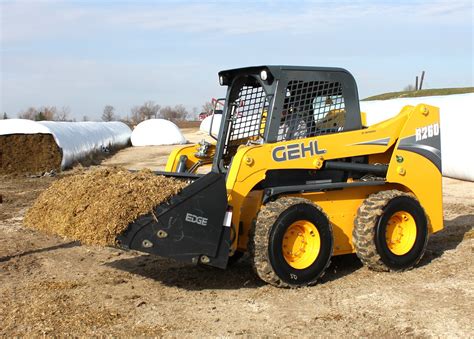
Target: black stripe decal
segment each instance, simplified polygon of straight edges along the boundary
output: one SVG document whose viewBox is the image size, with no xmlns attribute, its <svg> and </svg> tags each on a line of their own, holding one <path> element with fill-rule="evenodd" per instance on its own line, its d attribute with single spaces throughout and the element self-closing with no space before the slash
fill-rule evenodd
<svg viewBox="0 0 474 339">
<path fill-rule="evenodd" d="M 442 163 L 441 152 L 440 137 L 438 136 L 416 142 L 415 136 L 411 136 L 405 138 L 401 140 L 397 149 L 409 151 L 421 155 L 429 160 L 437 167 L 440 172 L 442 172 Z"/>
</svg>

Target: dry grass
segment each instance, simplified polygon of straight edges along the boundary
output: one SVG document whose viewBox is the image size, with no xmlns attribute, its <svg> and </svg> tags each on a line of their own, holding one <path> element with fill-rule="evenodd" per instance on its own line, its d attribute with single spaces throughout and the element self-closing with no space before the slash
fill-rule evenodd
<svg viewBox="0 0 474 339">
<path fill-rule="evenodd" d="M 380 100 L 384 100 L 400 98 L 411 97 L 437 96 L 446 95 L 459 94 L 470 93 L 474 92 L 474 87 L 465 87 L 463 88 L 447 88 L 433 89 L 429 89 L 414 91 L 409 91 L 391 92 L 377 95 L 366 98 L 361 101 Z"/>
<path fill-rule="evenodd" d="M 201 121 L 177 121 L 176 124 L 179 128 L 199 128 L 201 123 Z"/>
</svg>

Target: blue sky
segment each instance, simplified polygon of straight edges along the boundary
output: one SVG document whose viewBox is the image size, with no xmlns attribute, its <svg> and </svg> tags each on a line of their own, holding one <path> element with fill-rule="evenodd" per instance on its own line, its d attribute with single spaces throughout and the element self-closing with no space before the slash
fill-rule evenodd
<svg viewBox="0 0 474 339">
<path fill-rule="evenodd" d="M 352 72 L 358 82 L 360 97 L 401 89 L 413 81 L 416 75 L 426 70 L 425 88 L 473 86 L 473 1 L 465 1 L 192 1 L 0 1 L 1 21 L 0 41 L 1 45 L 0 112 L 7 112 L 11 117 L 30 106 L 54 105 L 70 107 L 74 118 L 81 119 L 84 115 L 98 120 L 105 105 L 111 104 L 122 117 L 129 113 L 131 107 L 151 99 L 162 106 L 184 104 L 189 110 L 225 93 L 218 85 L 217 72 L 222 69 L 263 64 L 278 64 L 344 67 Z"/>
</svg>

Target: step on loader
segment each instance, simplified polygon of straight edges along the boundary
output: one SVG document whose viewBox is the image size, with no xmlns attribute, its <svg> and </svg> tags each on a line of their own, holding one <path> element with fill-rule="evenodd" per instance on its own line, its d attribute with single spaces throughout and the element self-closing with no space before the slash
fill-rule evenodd
<svg viewBox="0 0 474 339">
<path fill-rule="evenodd" d="M 224 268 L 247 252 L 256 274 L 267 283 L 282 287 L 295 287 L 315 284 L 328 266 L 332 256 L 355 253 L 365 265 L 376 271 L 402 271 L 414 267 L 424 255 L 429 235 L 443 229 L 439 109 L 425 104 L 404 107 L 397 116 L 370 126 L 365 123 L 365 115 L 360 112 L 357 88 L 354 78 L 347 70 L 336 68 L 280 66 L 262 66 L 227 70 L 219 73 L 220 84 L 228 87 L 216 142 L 182 146 L 172 152 L 162 175 L 180 178 L 190 183 L 181 192 L 134 221 L 116 240 L 120 247 L 172 258 L 186 262 Z"/>
</svg>

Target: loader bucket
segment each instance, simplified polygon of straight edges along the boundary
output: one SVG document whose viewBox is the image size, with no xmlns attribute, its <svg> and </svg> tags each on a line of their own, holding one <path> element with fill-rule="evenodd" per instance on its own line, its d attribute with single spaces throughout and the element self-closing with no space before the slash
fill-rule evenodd
<svg viewBox="0 0 474 339">
<path fill-rule="evenodd" d="M 221 268 L 226 268 L 229 254 L 230 242 L 230 227 L 224 227 L 224 220 L 227 208 L 227 196 L 224 175 L 211 172 L 200 177 L 166 202 L 155 207 L 152 212 L 139 217 L 133 222 L 129 224 L 127 229 L 116 238 L 117 244 L 120 248 L 135 250 L 192 263 L 202 263 Z M 177 173 L 176 177 L 193 177 Z M 169 176 L 173 173 L 160 173 Z"/>
</svg>

